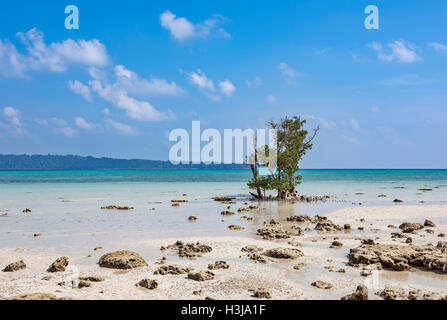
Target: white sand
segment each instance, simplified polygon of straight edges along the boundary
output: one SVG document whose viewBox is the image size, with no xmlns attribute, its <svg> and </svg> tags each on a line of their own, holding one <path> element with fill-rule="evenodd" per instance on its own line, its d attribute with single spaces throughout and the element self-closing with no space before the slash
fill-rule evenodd
<svg viewBox="0 0 447 320">
<path fill-rule="evenodd" d="M 359 274 L 360 270 L 347 265 L 347 254 L 350 248 L 358 247 L 361 238 L 373 238 L 380 243 L 390 243 L 406 245 L 403 240 L 392 241 L 389 233 L 398 231 L 387 227 L 390 223 L 396 225 L 406 221 L 423 223 L 426 218 L 437 223 L 434 234 L 429 234 L 422 230 L 412 236 L 415 244 L 436 243 L 447 239 L 436 237 L 440 233 L 447 233 L 447 205 L 433 205 L 405 206 L 398 205 L 386 207 L 362 207 L 348 208 L 328 214 L 329 218 L 338 224 L 350 223 L 354 230 L 351 233 L 323 234 L 314 233 L 292 238 L 301 244 L 299 248 L 305 256 L 294 261 L 278 261 L 264 265 L 250 261 L 240 249 L 247 245 L 254 245 L 267 249 L 277 247 L 291 247 L 288 243 L 291 239 L 279 241 L 266 241 L 259 238 L 239 237 L 235 231 L 234 237 L 194 238 L 167 239 L 142 241 L 136 244 L 137 247 L 156 247 L 165 246 L 179 240 L 187 242 L 199 242 L 213 246 L 213 251 L 195 260 L 179 259 L 171 252 L 161 252 L 159 257 L 166 256 L 168 260 L 167 264 L 179 264 L 185 267 L 192 267 L 195 271 L 207 270 L 208 263 L 218 260 L 226 260 L 231 268 L 227 270 L 215 270 L 215 280 L 200 282 L 187 279 L 187 275 L 172 275 L 162 276 L 152 274 L 160 266 L 149 260 L 149 267 L 123 271 L 100 268 L 96 263 L 103 252 L 92 253 L 91 247 L 78 256 L 70 256 L 71 261 L 93 254 L 92 258 L 84 264 L 74 266 L 81 276 L 99 275 L 105 277 L 105 282 L 92 283 L 92 287 L 80 289 L 57 285 L 61 281 L 69 282 L 74 277 L 71 270 L 61 273 L 47 273 L 46 268 L 57 258 L 66 254 L 62 252 L 53 252 L 50 248 L 44 252 L 33 250 L 10 248 L 0 248 L 0 268 L 3 269 L 7 264 L 23 259 L 27 265 L 27 269 L 11 273 L 0 272 L 0 299 L 24 293 L 42 292 L 75 299 L 202 299 L 207 296 L 217 299 L 253 299 L 247 290 L 262 287 L 270 288 L 274 299 L 338 299 L 354 290 L 357 285 L 367 282 L 370 288 L 370 299 L 375 298 L 373 294 L 389 284 L 396 284 L 404 288 L 438 292 L 447 295 L 447 274 L 437 274 L 425 271 L 407 272 L 380 271 L 377 275 L 366 279 Z M 137 288 L 135 284 L 145 277 L 159 281 L 159 287 L 154 290 Z M 315 279 L 330 282 L 334 287 L 329 290 L 316 289 L 310 285 Z M 336 236 L 344 244 L 343 248 L 335 250 L 328 247 Z M 335 270 L 343 267 L 347 273 L 329 272 L 324 266 L 333 266 Z M 293 269 L 294 265 L 301 262 L 307 265 L 299 271 Z M 203 294 L 199 296 L 193 294 L 193 290 L 202 290 Z M 355 230 L 359 226 L 364 226 L 365 232 Z M 54 276 L 49 280 L 42 280 L 43 276 Z M 360 223 L 361 217 L 367 220 Z"/>
</svg>

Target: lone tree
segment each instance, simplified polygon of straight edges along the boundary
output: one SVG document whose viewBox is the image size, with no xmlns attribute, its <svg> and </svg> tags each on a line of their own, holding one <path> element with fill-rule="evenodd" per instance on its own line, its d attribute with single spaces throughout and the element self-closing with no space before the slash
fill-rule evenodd
<svg viewBox="0 0 447 320">
<path fill-rule="evenodd" d="M 251 193 L 255 198 L 260 199 L 265 198 L 265 190 L 277 190 L 277 199 L 286 199 L 295 196 L 295 189 L 297 185 L 301 183 L 302 177 L 296 173 L 299 171 L 299 162 L 308 150 L 312 149 L 314 140 L 320 128 L 316 127 L 311 135 L 303 128 L 307 120 L 302 120 L 296 116 L 290 119 L 286 117 L 277 122 L 271 121 L 267 124 L 277 132 L 276 143 L 277 148 L 276 165 L 276 170 L 269 169 L 270 174 L 266 176 L 259 176 L 259 165 L 265 164 L 259 156 L 260 153 L 267 155 L 269 151 L 267 146 L 255 149 L 254 156 L 251 166 L 253 177 L 247 184 L 250 189 L 257 189 L 257 194 Z"/>
</svg>

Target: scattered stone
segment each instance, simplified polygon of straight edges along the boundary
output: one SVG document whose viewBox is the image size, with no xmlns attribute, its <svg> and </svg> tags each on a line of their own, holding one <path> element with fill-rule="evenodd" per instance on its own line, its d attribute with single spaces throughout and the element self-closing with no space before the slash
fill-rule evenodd
<svg viewBox="0 0 447 320">
<path fill-rule="evenodd" d="M 138 287 L 147 288 L 145 289 L 153 290 L 157 288 L 158 286 L 158 282 L 155 280 L 148 279 L 144 279 L 140 281 L 135 285 Z"/>
<path fill-rule="evenodd" d="M 171 200 L 171 203 L 184 203 L 188 202 L 188 200 Z"/>
<path fill-rule="evenodd" d="M 230 216 L 235 215 L 235 213 L 230 211 L 222 211 L 221 214 L 223 216 Z"/>
<path fill-rule="evenodd" d="M 270 291 L 266 288 L 260 288 L 256 289 L 252 289 L 248 291 L 251 292 L 252 292 L 254 297 L 261 299 L 271 299 L 272 297 L 272 295 Z"/>
<path fill-rule="evenodd" d="M 336 272 L 341 273 L 346 273 L 346 270 L 343 268 L 338 269 Z"/>
<path fill-rule="evenodd" d="M 408 244 L 412 244 L 413 243 L 413 239 L 410 237 L 408 237 L 405 242 Z"/>
<path fill-rule="evenodd" d="M 395 225 L 389 225 L 386 227 L 393 229 L 397 228 L 396 227 Z"/>
<path fill-rule="evenodd" d="M 1 271 L 3 272 L 13 272 L 21 270 L 26 268 L 26 265 L 23 260 L 22 260 L 15 262 L 8 265 Z"/>
<path fill-rule="evenodd" d="M 343 245 L 344 244 L 339 241 L 333 241 L 330 247 L 331 248 L 341 248 Z"/>
<path fill-rule="evenodd" d="M 349 224 L 345 224 L 344 226 L 344 230 L 351 230 L 351 225 Z"/>
<path fill-rule="evenodd" d="M 207 245 L 201 244 L 198 241 L 196 244 L 190 243 L 185 244 L 181 241 L 177 241 L 174 245 L 170 245 L 166 248 L 174 251 L 178 253 L 179 257 L 186 258 L 194 258 L 199 257 L 204 253 L 208 253 L 212 251 L 212 247 Z"/>
<path fill-rule="evenodd" d="M 375 243 L 376 242 L 372 239 L 362 239 L 361 242 L 363 245 L 374 245 Z"/>
<path fill-rule="evenodd" d="M 44 278 L 43 276 L 41 280 L 46 281 L 48 281 L 52 279 L 54 277 L 52 276 L 44 276 Z"/>
<path fill-rule="evenodd" d="M 81 280 L 80 282 L 79 280 L 78 288 L 82 288 L 91 287 L 91 283 L 90 282 Z"/>
<path fill-rule="evenodd" d="M 100 251 L 103 250 L 103 247 L 97 247 L 92 250 L 96 251 Z"/>
<path fill-rule="evenodd" d="M 430 220 L 425 220 L 424 225 L 426 227 L 436 227 L 436 224 Z"/>
<path fill-rule="evenodd" d="M 22 213 L 30 213 L 33 211 L 31 209 L 27 208 L 23 210 Z"/>
<path fill-rule="evenodd" d="M 312 282 L 311 285 L 318 288 L 327 290 L 332 288 L 333 286 L 332 284 L 322 281 L 314 281 L 316 282 Z"/>
<path fill-rule="evenodd" d="M 212 270 L 219 269 L 229 269 L 229 266 L 226 261 L 217 261 L 213 264 L 208 264 L 208 269 Z"/>
<path fill-rule="evenodd" d="M 434 234 L 434 230 L 430 229 L 425 229 L 426 233 L 430 234 Z"/>
<path fill-rule="evenodd" d="M 323 232 L 334 232 L 341 231 L 342 229 L 342 227 L 335 224 L 332 221 L 328 220 L 325 222 L 320 222 L 316 224 L 315 229 L 315 230 Z"/>
<path fill-rule="evenodd" d="M 370 276 L 372 275 L 372 271 L 370 270 L 362 270 L 360 273 L 361 276 L 366 277 Z"/>
<path fill-rule="evenodd" d="M 404 289 L 399 287 L 391 286 L 386 286 L 383 290 L 376 293 L 377 295 L 385 300 L 447 300 L 447 296 L 444 297 L 437 293 L 429 292 L 424 293 L 419 290 L 413 290 L 406 293 Z"/>
<path fill-rule="evenodd" d="M 364 285 L 359 285 L 356 290 L 356 291 L 341 298 L 341 300 L 368 300 L 368 290 L 366 286 Z"/>
<path fill-rule="evenodd" d="M 124 206 L 108 205 L 110 206 L 105 206 L 101 207 L 101 210 L 118 210 L 122 211 L 127 210 L 132 210 L 135 208 L 133 207 L 128 206 Z"/>
<path fill-rule="evenodd" d="M 423 224 L 417 223 L 403 222 L 399 227 L 402 231 L 402 232 L 406 233 L 410 233 L 424 228 Z"/>
<path fill-rule="evenodd" d="M 172 207 L 180 207 L 180 204 L 178 203 L 174 203 L 173 202 Z"/>
<path fill-rule="evenodd" d="M 399 199 L 394 199 L 393 202 L 396 203 L 401 203 L 404 201 Z"/>
<path fill-rule="evenodd" d="M 219 202 L 230 202 L 235 198 L 225 197 L 214 197 L 213 200 Z"/>
<path fill-rule="evenodd" d="M 240 231 L 245 229 L 244 227 L 236 225 L 232 225 L 228 226 L 229 229 L 233 231 Z"/>
<path fill-rule="evenodd" d="M 265 251 L 263 254 L 271 258 L 284 259 L 296 259 L 300 257 L 304 256 L 303 252 L 298 249 L 292 248 L 275 248 Z"/>
<path fill-rule="evenodd" d="M 364 231 L 364 227 L 358 227 L 359 232 L 360 231 Z"/>
<path fill-rule="evenodd" d="M 191 216 L 187 219 L 192 222 L 193 222 L 197 221 L 197 217 L 195 216 Z"/>
<path fill-rule="evenodd" d="M 193 295 L 202 295 L 203 293 L 203 291 L 201 290 L 195 290 L 197 291 L 193 291 Z"/>
<path fill-rule="evenodd" d="M 255 252 L 259 252 L 263 250 L 264 249 L 253 245 L 249 245 L 244 247 L 240 250 L 243 252 L 247 252 L 251 253 Z"/>
<path fill-rule="evenodd" d="M 387 196 L 383 194 L 382 195 L 378 195 L 379 198 L 386 198 Z"/>
<path fill-rule="evenodd" d="M 197 281 L 204 281 L 213 280 L 215 275 L 215 274 L 209 271 L 199 271 L 201 272 L 192 273 L 188 273 L 188 278 Z"/>
<path fill-rule="evenodd" d="M 272 260 L 263 255 L 256 252 L 253 252 L 248 254 L 249 259 L 255 262 L 265 264 L 272 261 Z"/>
<path fill-rule="evenodd" d="M 85 276 L 83 277 L 79 277 L 80 282 L 81 281 L 96 282 L 103 282 L 105 279 L 103 277 L 97 276 Z"/>
<path fill-rule="evenodd" d="M 437 236 L 442 238 L 446 236 L 444 233 L 440 233 L 441 234 L 437 234 L 439 235 Z"/>
<path fill-rule="evenodd" d="M 99 260 L 99 265 L 102 267 L 116 269 L 130 269 L 147 266 L 148 265 L 146 262 L 138 253 L 130 251 L 115 251 L 117 252 L 108 253 L 102 256 Z"/>
<path fill-rule="evenodd" d="M 59 258 L 51 264 L 47 270 L 47 272 L 52 272 L 50 273 L 59 272 L 64 272 L 69 263 L 69 258 L 65 256 L 60 258 Z"/>
<path fill-rule="evenodd" d="M 305 266 L 305 264 L 304 263 L 300 263 L 295 265 L 294 264 L 293 269 L 298 270 L 298 271 L 303 269 Z"/>
<path fill-rule="evenodd" d="M 166 265 L 158 268 L 154 273 L 156 275 L 178 275 L 185 274 L 191 271 L 191 269 L 189 268 L 183 268 L 182 266 L 178 265 Z"/>
<path fill-rule="evenodd" d="M 32 236 L 37 237 L 41 237 L 42 235 L 42 233 L 36 233 Z"/>
</svg>

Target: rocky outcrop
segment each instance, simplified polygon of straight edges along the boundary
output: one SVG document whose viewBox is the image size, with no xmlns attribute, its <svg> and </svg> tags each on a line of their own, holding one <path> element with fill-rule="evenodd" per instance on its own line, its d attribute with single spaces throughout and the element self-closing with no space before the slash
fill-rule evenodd
<svg viewBox="0 0 447 320">
<path fill-rule="evenodd" d="M 249 245 L 244 247 L 240 250 L 243 252 L 259 252 L 263 250 L 264 249 L 253 245 Z"/>
<path fill-rule="evenodd" d="M 138 253 L 130 251 L 118 251 L 116 252 L 108 253 L 102 256 L 99 261 L 99 265 L 102 267 L 116 269 L 132 269 L 140 267 L 143 267 L 148 265 L 146 262 Z"/>
<path fill-rule="evenodd" d="M 434 271 L 447 273 L 447 253 L 436 247 L 428 245 L 424 246 L 381 245 L 377 244 L 378 245 L 364 245 L 350 250 L 348 257 L 350 266 L 360 266 L 378 264 L 384 268 L 389 268 L 398 271 L 408 270 L 412 267 L 419 267 Z"/>
<path fill-rule="evenodd" d="M 60 258 L 59 258 L 51 264 L 47 270 L 47 272 L 53 272 L 51 273 L 58 272 L 64 272 L 69 263 L 69 258 L 65 256 Z"/>
<path fill-rule="evenodd" d="M 7 298 L 6 300 L 69 300 L 69 298 L 59 298 L 56 296 L 52 294 L 44 293 L 32 293 L 28 294 L 23 294 Z"/>
<path fill-rule="evenodd" d="M 417 223 L 403 222 L 399 227 L 402 231 L 402 232 L 406 233 L 410 233 L 424 228 L 423 224 Z"/>
<path fill-rule="evenodd" d="M 257 235 L 264 237 L 262 238 L 267 240 L 282 239 L 286 239 L 291 237 L 292 235 L 291 233 L 280 228 L 274 227 L 269 227 L 265 228 L 259 229 L 257 231 Z"/>
<path fill-rule="evenodd" d="M 133 210 L 134 208 L 135 207 L 125 206 L 109 205 L 110 206 L 105 206 L 101 207 L 101 210 L 118 210 L 122 211 L 129 210 Z"/>
<path fill-rule="evenodd" d="M 219 269 L 229 269 L 229 266 L 226 261 L 217 261 L 213 264 L 208 264 L 208 269 L 212 270 Z"/>
<path fill-rule="evenodd" d="M 154 273 L 154 274 L 159 275 L 176 275 L 185 274 L 191 271 L 191 269 L 189 268 L 183 268 L 182 266 L 178 265 L 166 265 L 159 267 Z"/>
<path fill-rule="evenodd" d="M 385 300 L 447 300 L 447 296 L 444 296 L 438 293 L 430 292 L 423 292 L 420 290 L 413 290 L 406 292 L 403 288 L 392 286 L 388 286 L 375 294 L 377 295 Z"/>
<path fill-rule="evenodd" d="M 213 280 L 215 275 L 215 274 L 209 271 L 201 271 L 199 272 L 193 273 L 189 273 L 188 276 L 189 279 L 197 281 L 204 281 Z"/>
<path fill-rule="evenodd" d="M 22 260 L 15 262 L 8 265 L 1 271 L 5 272 L 13 272 L 21 270 L 26 268 L 26 265 L 23 260 Z"/>
<path fill-rule="evenodd" d="M 334 240 L 336 241 L 333 241 L 330 247 L 330 248 L 337 249 L 343 247 L 343 243 L 339 242 L 341 241 Z"/>
<path fill-rule="evenodd" d="M 292 248 L 274 248 L 268 250 L 263 253 L 266 256 L 271 258 L 282 259 L 296 259 L 301 257 L 304 256 L 303 252 L 298 249 Z"/>
<path fill-rule="evenodd" d="M 147 288 L 145 289 L 153 290 L 157 288 L 158 286 L 158 282 L 155 280 L 148 279 L 144 279 L 140 281 L 135 285 L 138 287 Z"/>
<path fill-rule="evenodd" d="M 213 200 L 219 202 L 230 202 L 235 198 L 225 197 L 214 197 Z"/>
<path fill-rule="evenodd" d="M 425 220 L 424 225 L 426 227 L 436 227 L 436 224 L 430 220 L 426 219 L 428 220 Z"/>
<path fill-rule="evenodd" d="M 356 290 L 356 291 L 341 298 L 341 300 L 368 300 L 368 290 L 366 286 L 364 285 L 359 285 Z"/>
<path fill-rule="evenodd" d="M 343 229 L 342 227 L 333 223 L 332 221 L 329 220 L 325 221 L 316 223 L 315 230 L 322 232 L 335 232 L 342 231 Z"/>
<path fill-rule="evenodd" d="M 179 257 L 186 258 L 194 258 L 202 256 L 202 254 L 211 252 L 212 251 L 212 247 L 207 245 L 201 244 L 198 241 L 196 244 L 192 243 L 185 243 L 181 241 L 177 241 L 175 244 L 167 246 L 166 248 L 162 247 L 161 250 L 169 249 L 178 253 Z"/>
<path fill-rule="evenodd" d="M 332 288 L 333 286 L 332 284 L 322 281 L 315 281 L 311 283 L 311 285 L 320 289 L 323 289 L 328 290 Z"/>
</svg>

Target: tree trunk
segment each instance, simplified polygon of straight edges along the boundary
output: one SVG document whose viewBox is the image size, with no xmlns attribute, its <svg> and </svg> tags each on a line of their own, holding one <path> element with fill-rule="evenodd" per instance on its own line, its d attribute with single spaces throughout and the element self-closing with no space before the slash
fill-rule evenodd
<svg viewBox="0 0 447 320">
<path fill-rule="evenodd" d="M 255 165 L 251 164 L 251 168 L 255 182 L 257 183 L 258 179 L 258 175 L 257 168 L 256 169 Z M 257 186 L 256 191 L 257 191 L 257 195 L 256 198 L 258 199 L 262 199 L 263 197 L 262 192 L 260 186 Z"/>
</svg>

